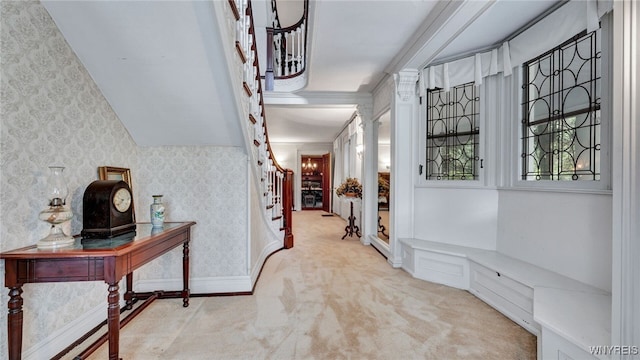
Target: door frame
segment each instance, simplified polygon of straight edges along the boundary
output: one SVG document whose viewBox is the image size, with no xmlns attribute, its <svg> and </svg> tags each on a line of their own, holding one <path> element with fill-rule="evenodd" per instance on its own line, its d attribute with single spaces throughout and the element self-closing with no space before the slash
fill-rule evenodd
<svg viewBox="0 0 640 360">
<path fill-rule="evenodd" d="M 323 150 L 306 150 L 300 149 L 296 151 L 296 169 L 294 175 L 294 210 L 298 211 L 302 210 L 302 201 L 301 197 L 302 185 L 302 176 L 301 178 L 302 170 L 302 156 L 322 156 L 328 153 L 333 157 L 332 152 L 334 151 L 325 149 Z M 330 185 L 333 180 L 334 179 L 330 179 Z M 330 202 L 334 201 L 331 197 Z M 332 191 L 331 187 L 328 191 Z M 323 187 L 323 192 L 325 191 Z M 331 205 L 329 208 L 331 209 Z"/>
</svg>

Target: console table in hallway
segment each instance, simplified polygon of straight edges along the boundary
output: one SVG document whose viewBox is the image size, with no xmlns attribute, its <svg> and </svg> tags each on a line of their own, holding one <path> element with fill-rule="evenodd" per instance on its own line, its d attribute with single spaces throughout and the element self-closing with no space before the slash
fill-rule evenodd
<svg viewBox="0 0 640 360">
<path fill-rule="evenodd" d="M 119 360 L 120 299 L 119 282 L 126 275 L 127 290 L 124 296 L 128 307 L 136 296 L 132 288 L 133 271 L 145 264 L 182 244 L 183 248 L 183 289 L 180 293 L 185 308 L 189 305 L 189 251 L 190 231 L 195 222 L 182 222 L 178 223 L 165 223 L 163 228 L 152 228 L 151 224 L 143 223 L 137 224 L 136 232 L 108 239 L 84 239 L 76 236 L 74 246 L 52 250 L 41 250 L 34 245 L 1 253 L 0 258 L 5 260 L 5 286 L 9 288 L 8 317 L 8 354 L 10 360 L 19 360 L 22 356 L 23 306 L 22 286 L 27 283 L 66 282 L 81 281 L 104 281 L 108 284 L 107 309 L 107 318 L 109 350 L 109 360 Z"/>
</svg>

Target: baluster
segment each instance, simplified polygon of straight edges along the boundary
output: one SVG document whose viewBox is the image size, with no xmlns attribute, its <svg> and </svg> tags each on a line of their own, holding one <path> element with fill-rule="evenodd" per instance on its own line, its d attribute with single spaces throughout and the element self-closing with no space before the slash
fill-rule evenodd
<svg viewBox="0 0 640 360">
<path fill-rule="evenodd" d="M 255 90 L 255 94 L 257 98 L 259 94 L 258 95 L 259 83 L 258 68 L 256 67 L 254 67 L 254 75 L 255 75 L 253 83 L 254 83 Z"/>
<path fill-rule="evenodd" d="M 257 127 L 256 127 L 254 123 L 253 130 L 253 139 L 255 140 L 259 140 L 258 135 Z"/>
<path fill-rule="evenodd" d="M 296 31 L 296 35 L 298 42 L 296 61 L 296 73 L 300 72 L 301 68 L 301 64 L 300 62 L 302 51 L 301 52 L 302 46 L 302 37 L 301 28 L 299 27 Z"/>
<path fill-rule="evenodd" d="M 241 20 L 237 20 L 235 26 L 235 32 L 236 32 L 235 36 L 235 40 L 239 43 L 241 44 L 242 38 L 243 25 Z"/>
<path fill-rule="evenodd" d="M 282 173 L 278 170 L 277 177 L 278 199 L 276 208 L 277 208 L 276 214 L 279 216 L 282 215 L 282 194 L 283 196 L 282 189 Z"/>
<path fill-rule="evenodd" d="M 304 46 L 305 28 L 305 23 L 301 24 L 301 40 L 303 45 L 301 48 L 301 52 L 300 65 L 301 63 L 300 71 L 301 71 L 305 68 L 306 60 L 305 61 L 306 55 L 306 47 Z"/>
<path fill-rule="evenodd" d="M 284 183 L 285 179 L 285 174 L 284 172 L 280 172 L 280 185 L 281 189 L 280 206 L 279 214 L 282 215 L 281 223 L 280 224 L 280 228 L 283 228 L 285 225 L 285 210 L 284 205 L 285 185 Z"/>
<path fill-rule="evenodd" d="M 274 204 L 275 198 L 274 200 L 275 192 L 274 186 L 275 182 L 275 178 L 274 180 L 275 172 L 275 168 L 272 160 L 270 158 L 269 161 L 271 171 L 270 173 L 271 177 L 270 181 L 271 191 L 272 196 L 270 204 L 274 205 L 275 203 Z"/>
<path fill-rule="evenodd" d="M 273 69 L 275 77 L 279 76 L 278 69 L 278 63 L 279 65 L 278 58 L 278 38 L 277 40 L 278 34 L 273 33 L 273 43 L 268 46 L 273 46 L 273 65 L 274 69 Z"/>
<path fill-rule="evenodd" d="M 276 51 L 277 53 L 276 57 L 278 64 L 277 69 L 278 76 L 283 76 L 284 74 L 284 68 L 286 52 L 286 49 L 282 49 L 285 42 L 284 38 L 282 33 L 281 33 L 276 34 L 276 35 L 278 42 Z"/>
<path fill-rule="evenodd" d="M 249 45 L 250 37 L 249 30 L 250 32 L 250 17 L 248 16 L 244 16 L 244 22 L 243 45 L 242 43 L 244 52 L 248 55 L 250 51 Z"/>
<path fill-rule="evenodd" d="M 286 55 L 285 70 L 285 76 L 286 76 L 290 75 L 291 71 L 291 58 L 290 53 L 291 55 L 292 47 L 291 34 L 289 33 L 285 33 L 286 47 L 285 46 L 286 52 L 285 57 Z"/>
<path fill-rule="evenodd" d="M 268 195 L 269 193 L 267 204 L 271 205 L 273 202 L 273 195 L 272 180 L 272 176 L 273 172 L 271 164 L 269 163 L 268 167 L 269 171 L 268 170 L 269 178 L 268 185 L 269 183 L 268 190 Z"/>
<path fill-rule="evenodd" d="M 282 42 L 282 34 L 280 33 L 275 37 L 277 37 L 277 41 L 276 52 L 275 58 L 277 62 L 277 73 L 278 77 L 283 75 L 283 71 L 282 66 L 283 66 L 282 57 L 282 48 L 281 50 Z"/>
<path fill-rule="evenodd" d="M 262 183 L 262 192 L 263 194 L 267 194 L 268 190 L 268 174 L 267 165 L 264 161 L 262 167 L 262 172 L 264 181 Z M 266 196 L 262 196 L 262 202 L 264 206 L 268 205 L 268 203 L 266 200 Z"/>
<path fill-rule="evenodd" d="M 292 59 L 291 65 L 292 63 L 291 70 L 291 74 L 295 74 L 296 70 L 296 64 L 297 44 L 297 38 L 295 30 L 293 30 L 292 32 L 291 30 L 292 44 L 292 54 L 291 61 Z"/>
</svg>

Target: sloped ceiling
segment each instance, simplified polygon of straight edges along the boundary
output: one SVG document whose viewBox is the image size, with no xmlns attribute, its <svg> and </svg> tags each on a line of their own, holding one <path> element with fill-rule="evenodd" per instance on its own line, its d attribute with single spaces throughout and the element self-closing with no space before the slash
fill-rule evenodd
<svg viewBox="0 0 640 360">
<path fill-rule="evenodd" d="M 43 1 L 44 5 L 63 34 L 137 144 L 142 146 L 159 145 L 206 145 L 239 146 L 243 144 L 239 122 L 228 120 L 237 118 L 232 102 L 229 79 L 223 60 L 219 35 L 211 3 L 202 1 Z"/>
</svg>

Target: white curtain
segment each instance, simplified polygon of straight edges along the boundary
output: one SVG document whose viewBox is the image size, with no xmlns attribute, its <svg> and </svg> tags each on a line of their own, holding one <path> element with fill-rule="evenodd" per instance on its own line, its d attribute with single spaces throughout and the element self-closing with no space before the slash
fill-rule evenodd
<svg viewBox="0 0 640 360">
<path fill-rule="evenodd" d="M 586 29 L 590 31 L 599 28 L 599 18 L 612 9 L 612 0 L 572 0 L 523 32 L 510 41 L 504 43 L 499 47 L 483 53 L 479 53 L 461 59 L 438 65 L 426 67 L 421 73 L 420 80 L 420 89 L 421 95 L 425 95 L 426 90 L 438 87 L 448 91 L 451 86 L 456 86 L 474 81 L 478 85 L 482 84 L 483 78 L 502 72 L 504 76 L 512 75 L 512 66 L 518 66 L 524 62 L 541 54 Z"/>
</svg>

